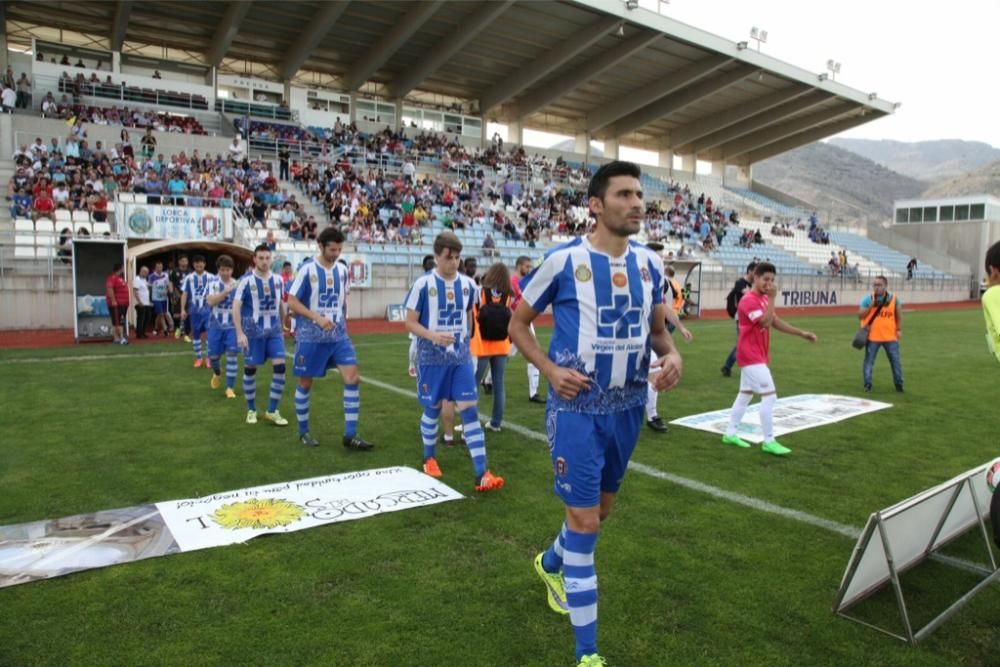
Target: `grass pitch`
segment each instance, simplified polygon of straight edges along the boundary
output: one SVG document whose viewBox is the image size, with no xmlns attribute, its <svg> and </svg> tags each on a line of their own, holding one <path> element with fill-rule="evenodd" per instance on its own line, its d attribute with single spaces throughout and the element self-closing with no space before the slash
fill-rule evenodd
<svg viewBox="0 0 1000 667">
<path fill-rule="evenodd" d="M 0 590 L 0 665 L 206 665 L 467 666 L 573 665 L 573 637 L 568 620 L 549 611 L 530 560 L 555 537 L 562 509 L 551 490 L 551 468 L 545 444 L 507 430 L 486 436 L 491 468 L 508 481 L 502 492 L 473 497 L 471 464 L 465 450 L 438 448 L 445 482 L 470 497 L 466 500 L 256 540 L 240 545 L 148 560 Z M 419 467 L 421 452 L 417 400 L 363 382 L 360 434 L 378 445 L 372 453 L 346 452 L 339 443 L 343 425 L 339 378 L 333 375 L 313 388 L 312 431 L 324 444 L 311 451 L 297 444 L 295 427 L 244 426 L 245 404 L 208 389 L 209 372 L 190 368 L 189 346 L 172 342 L 143 346 L 0 351 L 0 526 L 353 470 L 402 464 Z M 916 649 L 833 615 L 830 607 L 855 542 L 836 533 L 737 504 L 632 471 L 598 543 L 601 649 L 611 665 L 996 665 L 1000 647 L 1000 590 L 988 589 Z M 994 411 L 1000 371 L 984 349 L 982 314 L 974 311 L 906 313 L 902 346 L 906 395 L 895 394 L 885 356 L 876 361 L 874 399 L 895 403 L 891 409 L 781 438 L 794 452 L 787 460 L 723 446 L 712 434 L 675 427 L 665 437 L 644 429 L 634 460 L 654 468 L 858 528 L 869 514 L 998 455 Z M 818 345 L 773 333 L 771 364 L 780 395 L 823 392 L 860 395 L 862 355 L 848 345 L 857 320 L 845 317 L 789 318 L 820 335 Z M 721 378 L 718 369 L 734 340 L 731 322 L 693 322 L 694 344 L 679 343 L 686 363 L 681 388 L 659 399 L 664 419 L 727 407 L 736 395 L 738 378 Z M 971 575 L 933 561 L 904 576 L 903 584 L 916 624 L 925 621 L 973 585 Z M 355 337 L 362 375 L 412 392 L 406 369 L 407 338 L 401 334 Z M 543 433 L 543 406 L 528 403 L 524 359 L 514 358 L 507 369 L 507 420 Z M 897 627 L 894 598 L 883 592 L 858 608 L 867 619 Z M 948 552 L 981 560 L 971 540 L 962 540 Z M 292 377 L 280 409 L 294 419 Z M 265 396 L 270 370 L 261 370 L 258 391 Z M 491 397 L 482 396 L 481 412 L 488 415 Z"/>
</svg>

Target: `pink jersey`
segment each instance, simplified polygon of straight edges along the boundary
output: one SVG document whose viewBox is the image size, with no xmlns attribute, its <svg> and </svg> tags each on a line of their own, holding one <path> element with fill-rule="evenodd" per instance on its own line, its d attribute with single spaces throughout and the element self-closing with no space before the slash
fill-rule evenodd
<svg viewBox="0 0 1000 667">
<path fill-rule="evenodd" d="M 768 308 L 768 297 L 758 293 L 751 289 L 739 300 L 737 318 L 739 331 L 738 336 L 736 362 L 741 367 L 759 364 L 767 364 L 769 360 L 769 327 L 765 327 L 758 324 Z"/>
<path fill-rule="evenodd" d="M 511 275 L 511 281 L 512 295 L 510 301 L 510 307 L 512 311 L 516 309 L 522 297 L 522 292 L 520 287 L 521 277 L 515 273 L 516 274 Z"/>
</svg>

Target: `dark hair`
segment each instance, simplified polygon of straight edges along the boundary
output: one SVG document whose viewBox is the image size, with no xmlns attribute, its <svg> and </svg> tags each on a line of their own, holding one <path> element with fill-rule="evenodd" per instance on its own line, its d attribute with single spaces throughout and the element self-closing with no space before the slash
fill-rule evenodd
<svg viewBox="0 0 1000 667">
<path fill-rule="evenodd" d="M 424 255 L 422 262 L 422 267 L 425 272 L 432 270 L 435 266 L 435 260 L 434 255 Z"/>
<path fill-rule="evenodd" d="M 768 273 L 776 274 L 777 272 L 776 267 L 772 264 L 765 261 L 757 264 L 754 271 L 754 275 L 758 277 L 762 276 Z"/>
<path fill-rule="evenodd" d="M 888 287 L 888 282 L 889 282 L 886 276 L 882 275 L 877 275 L 876 277 L 875 275 L 875 280 L 882 280 Z"/>
<path fill-rule="evenodd" d="M 607 191 L 610 179 L 617 176 L 631 176 L 638 179 L 641 178 L 641 170 L 635 163 L 623 161 L 614 161 L 601 166 L 591 179 L 588 189 L 588 198 L 592 197 L 596 197 L 603 200 Z"/>
<path fill-rule="evenodd" d="M 204 263 L 206 262 L 205 257 L 199 254 L 200 255 L 194 255 L 191 260 L 192 263 L 197 263 L 199 262 Z"/>
<path fill-rule="evenodd" d="M 461 253 L 463 247 L 459 238 L 452 232 L 443 232 L 438 234 L 434 241 L 433 248 L 435 255 L 441 255 L 447 250 L 452 250 L 457 253 Z"/>
<path fill-rule="evenodd" d="M 292 266 L 292 263 L 288 261 L 285 261 L 282 265 L 282 269 L 289 268 L 293 267 Z"/>
<path fill-rule="evenodd" d="M 319 235 L 316 242 L 322 247 L 329 243 L 343 243 L 345 239 L 343 232 L 338 228 L 332 225 L 325 228 Z"/>
<path fill-rule="evenodd" d="M 267 244 L 262 243 L 255 247 L 254 252 L 255 256 L 259 252 L 272 252 Z"/>
<path fill-rule="evenodd" d="M 746 273 L 749 274 L 753 274 L 758 266 L 758 262 L 752 261 L 747 265 L 746 269 Z"/>
<path fill-rule="evenodd" d="M 216 265 L 217 269 L 225 268 L 234 269 L 234 262 L 231 256 L 224 254 L 218 257 L 216 261 Z"/>
<path fill-rule="evenodd" d="M 123 265 L 121 262 L 117 262 L 113 264 L 113 273 L 116 273 L 122 269 Z"/>
<path fill-rule="evenodd" d="M 532 261 L 530 257 L 523 255 L 516 258 L 515 267 L 521 265 L 526 262 L 530 263 Z"/>
<path fill-rule="evenodd" d="M 674 277 L 675 275 L 675 271 L 673 267 L 671 266 L 667 266 L 666 268 L 665 266 L 665 271 L 666 275 L 670 277 Z"/>
<path fill-rule="evenodd" d="M 988 250 L 985 257 L 985 268 L 988 273 L 991 267 L 1000 270 L 1000 241 L 992 245 Z"/>
</svg>

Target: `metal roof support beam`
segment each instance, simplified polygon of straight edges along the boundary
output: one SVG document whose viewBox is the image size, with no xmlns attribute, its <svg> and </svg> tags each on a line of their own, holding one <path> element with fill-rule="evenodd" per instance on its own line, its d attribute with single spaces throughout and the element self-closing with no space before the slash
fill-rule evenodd
<svg viewBox="0 0 1000 667">
<path fill-rule="evenodd" d="M 683 87 L 692 83 L 731 62 L 733 58 L 723 55 L 713 55 L 684 67 L 657 81 L 639 88 L 610 104 L 598 108 L 587 116 L 586 127 L 592 132 L 603 128 L 639 109 Z"/>
<path fill-rule="evenodd" d="M 479 105 L 479 112 L 483 114 L 506 101 L 555 71 L 564 64 L 594 44 L 624 23 L 621 19 L 610 17 L 602 17 L 576 32 L 572 36 L 548 51 L 532 62 L 481 95 Z"/>
<path fill-rule="evenodd" d="M 119 0 L 116 4 L 115 13 L 112 28 L 110 45 L 113 52 L 120 52 L 123 46 L 125 39 L 131 10 L 133 4 L 132 0 Z"/>
<path fill-rule="evenodd" d="M 222 61 L 237 33 L 243 20 L 251 7 L 251 2 L 237 0 L 228 3 L 224 14 L 212 37 L 210 49 L 207 54 L 207 60 L 211 66 L 218 67 Z"/>
<path fill-rule="evenodd" d="M 722 73 L 681 90 L 676 93 L 660 99 L 619 120 L 604 132 L 604 136 L 621 137 L 652 122 L 676 112 L 702 99 L 739 82 L 759 71 L 757 67 L 750 65 L 742 65 L 730 71 Z"/>
<path fill-rule="evenodd" d="M 725 144 L 721 146 L 720 151 L 721 157 L 727 160 L 733 156 L 744 154 L 777 141 L 785 137 L 802 132 L 811 128 L 815 125 L 833 120 L 859 109 L 859 105 L 849 102 L 842 102 L 831 108 L 813 113 L 747 136 Z"/>
<path fill-rule="evenodd" d="M 351 68 L 344 78 L 344 84 L 348 90 L 356 90 L 362 87 L 406 42 L 414 34 L 430 19 L 443 3 L 443 0 L 432 0 L 434 1 L 416 3 L 414 7 L 408 12 L 366 52 Z"/>
<path fill-rule="evenodd" d="M 832 99 L 831 96 L 821 91 L 814 92 L 773 108 L 725 128 L 684 146 L 678 147 L 678 151 L 685 152 L 699 153 L 732 141 L 760 129 L 777 123 L 787 118 L 808 110 Z"/>
<path fill-rule="evenodd" d="M 758 148 L 744 155 L 748 164 L 752 164 L 793 149 L 834 135 L 883 116 L 883 112 L 873 111 L 865 115 L 858 114 L 830 124 L 787 137 L 783 139 Z"/>
<path fill-rule="evenodd" d="M 498 2 L 488 0 L 468 17 L 462 20 L 451 33 L 445 36 L 417 62 L 400 74 L 390 87 L 392 97 L 401 98 L 434 73 L 511 6 L 514 0 L 506 0 Z"/>
<path fill-rule="evenodd" d="M 803 86 L 792 86 L 785 89 L 746 103 L 741 103 L 683 127 L 675 128 L 672 133 L 672 138 L 677 146 L 685 145 L 698 139 L 767 110 L 794 99 L 810 91 L 811 88 Z"/>
<path fill-rule="evenodd" d="M 529 94 L 517 104 L 516 117 L 522 118 L 535 112 L 567 94 L 583 84 L 650 45 L 662 37 L 662 33 L 649 30 L 643 30 L 573 70 L 552 79 L 548 84 Z"/>
<path fill-rule="evenodd" d="M 283 80 L 290 80 L 299 70 L 312 52 L 328 34 L 347 7 L 350 2 L 329 2 L 321 5 L 320 9 L 312 19 L 304 33 L 285 54 L 279 66 L 279 74 Z"/>
</svg>

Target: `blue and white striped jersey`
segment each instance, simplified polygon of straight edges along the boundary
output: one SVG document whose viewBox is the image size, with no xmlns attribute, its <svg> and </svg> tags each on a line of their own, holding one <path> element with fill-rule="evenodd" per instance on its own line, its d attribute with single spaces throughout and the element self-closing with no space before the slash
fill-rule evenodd
<svg viewBox="0 0 1000 667">
<path fill-rule="evenodd" d="M 232 316 L 232 310 L 235 292 L 235 288 L 219 303 L 212 307 L 211 316 L 209 323 L 209 329 L 230 329 L 234 328 L 234 324 Z M 208 294 L 221 294 L 229 285 L 238 286 L 237 282 L 231 278 L 229 283 L 224 283 L 221 278 L 217 278 L 209 284 Z"/>
<path fill-rule="evenodd" d="M 208 292 L 209 285 L 216 279 L 215 275 L 205 271 L 199 276 L 195 271 L 184 277 L 181 286 L 182 291 L 187 295 L 187 301 L 186 308 L 189 313 L 198 314 L 205 314 L 211 309 L 205 299 Z"/>
<path fill-rule="evenodd" d="M 649 336 L 654 305 L 663 303 L 663 263 L 658 255 L 639 243 L 630 242 L 626 254 L 620 257 L 612 257 L 594 249 L 585 236 L 551 249 L 541 264 L 522 280 L 522 297 L 535 311 L 542 312 L 551 304 L 554 317 L 554 330 L 547 356 L 558 365 L 572 368 L 590 377 L 592 388 L 579 394 L 573 401 L 565 401 L 550 391 L 550 397 L 556 409 L 593 414 L 606 414 L 645 404 L 650 356 Z"/>
<path fill-rule="evenodd" d="M 303 305 L 313 312 L 326 317 L 334 323 L 334 328 L 326 332 L 316 323 L 304 317 L 297 316 L 296 329 L 296 340 L 306 342 L 334 342 L 347 338 L 346 321 L 347 296 L 349 292 L 348 267 L 336 261 L 330 269 L 325 268 L 316 260 L 301 265 L 289 290 Z"/>
<path fill-rule="evenodd" d="M 262 338 L 282 335 L 282 324 L 280 320 L 280 309 L 283 299 L 283 284 L 280 276 L 272 273 L 262 278 L 254 270 L 241 279 L 234 296 L 234 308 L 239 301 L 242 328 L 247 338 Z"/>
<path fill-rule="evenodd" d="M 405 308 L 417 311 L 420 324 L 431 331 L 449 333 L 455 335 L 455 343 L 447 347 L 437 345 L 423 338 L 417 337 L 417 365 L 458 365 L 471 362 L 469 349 L 471 308 L 478 298 L 476 282 L 464 274 L 457 274 L 454 279 L 447 281 L 434 270 L 426 273 L 416 279 L 405 300 Z"/>
</svg>

